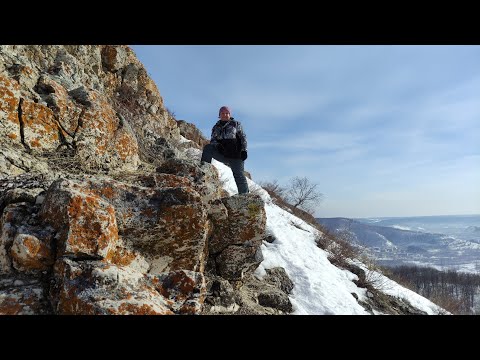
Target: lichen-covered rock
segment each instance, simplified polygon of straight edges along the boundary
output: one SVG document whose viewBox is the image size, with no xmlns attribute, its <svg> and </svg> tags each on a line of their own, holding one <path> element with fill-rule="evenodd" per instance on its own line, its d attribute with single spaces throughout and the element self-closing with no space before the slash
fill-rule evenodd
<svg viewBox="0 0 480 360">
<path fill-rule="evenodd" d="M 241 246 L 233 245 L 229 246 L 220 253 L 215 259 L 217 267 L 218 274 L 224 278 L 230 280 L 237 280 L 242 279 L 247 272 L 252 272 L 256 269 L 263 259 L 260 247 L 246 244 Z"/>
<path fill-rule="evenodd" d="M 200 312 L 205 294 L 205 282 L 202 274 L 190 271 L 176 271 L 153 275 L 136 271 L 129 266 L 119 266 L 99 261 L 85 261 L 77 262 L 67 258 L 61 258 L 55 265 L 55 280 L 51 290 L 54 309 L 57 314 L 111 314 L 122 315 L 127 314 L 146 315 L 195 314 Z"/>
<path fill-rule="evenodd" d="M 111 181 L 105 182 L 93 182 L 88 185 L 91 191 L 115 206 L 119 233 L 132 248 L 146 258 L 150 265 L 150 273 L 155 274 L 179 269 L 203 272 L 207 249 L 206 240 L 208 229 L 206 209 L 198 193 L 190 187 L 180 187 L 150 188 Z M 181 185 L 181 181 L 177 184 Z"/>
<path fill-rule="evenodd" d="M 16 203 L 6 206 L 0 219 L 0 274 L 7 274 L 13 271 L 12 262 L 10 255 L 10 250 L 14 241 L 18 229 L 22 227 L 22 224 L 26 224 L 31 212 L 30 210 L 30 206 L 25 203 Z"/>
<path fill-rule="evenodd" d="M 123 264 L 139 255 L 148 262 L 149 273 L 156 274 L 176 270 L 186 270 L 203 272 L 207 254 L 206 240 L 209 229 L 206 209 L 198 193 L 188 186 L 180 187 L 175 185 L 188 185 L 188 180 L 183 181 L 180 177 L 172 178 L 170 185 L 177 187 L 152 188 L 128 184 L 111 180 L 89 180 L 84 182 L 61 180 L 54 182 L 48 191 L 40 212 L 41 218 L 58 230 L 59 246 L 59 255 L 68 254 L 79 257 L 91 256 L 101 258 L 114 263 Z M 119 234 L 124 241 L 126 246 L 119 252 L 120 247 L 116 247 Z M 155 175 L 151 180 L 143 179 L 147 182 L 157 182 Z M 55 218 L 55 224 L 50 220 Z"/>
<path fill-rule="evenodd" d="M 259 305 L 276 309 L 280 310 L 285 313 L 289 313 L 293 311 L 292 305 L 287 295 L 283 292 L 276 289 L 271 289 L 270 291 L 262 292 L 258 294 L 258 301 Z"/>
<path fill-rule="evenodd" d="M 38 195 L 44 191 L 42 188 L 36 188 L 30 189 L 26 188 L 14 187 L 0 192 L 0 214 L 2 213 L 4 208 L 8 205 L 13 203 L 24 202 L 35 204 Z"/>
<path fill-rule="evenodd" d="M 60 129 L 55 119 L 54 112 L 45 105 L 36 103 L 32 101 L 22 99 L 21 104 L 21 118 L 24 136 L 24 142 L 30 149 L 36 149 L 34 148 L 49 150 L 56 149 L 61 143 L 59 133 Z"/>
<path fill-rule="evenodd" d="M 147 276 L 128 267 L 118 266 L 99 261 L 85 261 L 77 262 L 64 258 L 58 260 L 54 267 L 55 275 L 55 281 L 51 290 L 54 309 L 56 314 L 85 315 L 105 315 L 109 314 L 118 315 L 161 315 L 174 314 L 165 298 L 157 292 Z"/>
<path fill-rule="evenodd" d="M 54 182 L 48 191 L 40 212 L 41 219 L 46 223 L 51 225 L 57 232 L 57 256 L 68 255 L 76 257 L 83 257 L 104 258 L 113 250 L 118 239 L 118 232 L 114 207 L 94 194 L 81 191 L 80 186 L 76 187 L 74 182 L 66 180 L 59 180 Z"/>
<path fill-rule="evenodd" d="M 150 266 L 147 260 L 137 252 L 134 251 L 124 244 L 123 240 L 120 238 L 116 246 L 106 259 L 109 262 L 118 266 L 127 266 L 131 268 L 136 271 L 144 273 L 148 273 Z"/>
<path fill-rule="evenodd" d="M 203 149 L 204 146 L 210 142 L 203 136 L 203 135 L 199 129 L 193 124 L 187 122 L 183 120 L 177 120 L 177 125 L 179 128 L 181 135 L 192 142 L 192 146 L 199 149 Z"/>
<path fill-rule="evenodd" d="M 245 195 L 237 195 L 210 202 L 210 207 L 209 218 L 212 223 L 212 229 L 210 233 L 208 245 L 210 261 L 214 263 L 215 273 L 229 280 L 236 280 L 241 279 L 248 273 L 253 272 L 263 259 L 260 247 L 265 234 L 266 215 L 263 201 L 258 195 L 252 194 Z"/>
<path fill-rule="evenodd" d="M 256 248 L 261 245 L 263 237 L 265 231 L 266 217 L 263 200 L 257 195 L 251 193 L 246 195 L 236 195 L 221 199 L 226 208 L 228 213 L 228 219 L 226 220 L 212 216 L 212 220 L 214 229 L 208 245 L 210 254 L 216 254 L 222 251 L 230 245 L 241 245 L 239 246 L 249 245 Z"/>
<path fill-rule="evenodd" d="M 20 87 L 17 82 L 0 73 L 0 139 L 4 142 L 15 142 L 20 143 L 21 139 L 20 134 L 20 124 L 18 116 L 18 109 L 20 94 Z"/>
<path fill-rule="evenodd" d="M 203 274 L 198 272 L 182 270 L 178 270 L 160 274 L 151 278 L 157 291 L 166 298 L 173 311 L 177 314 L 196 314 L 200 312 L 205 298 L 206 286 Z"/>
<path fill-rule="evenodd" d="M 49 269 L 54 263 L 54 255 L 51 249 L 51 241 L 42 241 L 34 235 L 28 234 L 17 234 L 13 242 L 11 249 L 11 257 L 13 262 L 13 266 L 16 270 L 28 273 L 36 271 L 44 271 Z"/>
<path fill-rule="evenodd" d="M 50 306 L 44 289 L 40 284 L 24 285 L 21 280 L 14 280 L 12 286 L 5 288 L 0 288 L 0 315 L 40 315 L 51 314 Z"/>
<path fill-rule="evenodd" d="M 210 201 L 208 209 L 209 217 L 212 219 L 217 223 L 222 223 L 220 222 L 228 221 L 228 211 L 221 199 L 216 199 L 218 200 Z"/>
<path fill-rule="evenodd" d="M 48 174 L 49 168 L 47 160 L 35 156 L 26 152 L 24 147 L 21 143 L 15 144 L 10 144 L 4 142 L 0 148 L 0 179 L 5 177 L 21 175 L 27 173 L 44 174 Z"/>
<path fill-rule="evenodd" d="M 227 281 L 220 277 L 209 274 L 207 277 L 207 295 L 202 310 L 202 314 L 213 315 L 217 314 L 252 315 L 277 315 L 290 313 L 293 309 L 292 305 L 287 295 L 276 287 L 264 281 L 257 278 L 252 274 L 247 274 L 241 281 Z"/>
<path fill-rule="evenodd" d="M 97 168 L 104 169 L 114 168 L 117 170 L 135 170 L 138 166 L 139 161 L 137 140 L 134 134 L 122 122 L 104 95 L 96 91 L 92 90 L 90 96 L 93 105 L 84 111 L 81 118 L 82 124 L 78 129 L 76 136 L 76 149 L 81 162 L 93 169 Z"/>
<path fill-rule="evenodd" d="M 155 170 L 159 173 L 170 174 L 185 177 L 194 183 L 195 189 L 200 195 L 205 203 L 218 199 L 225 195 L 224 191 L 220 183 L 217 169 L 210 164 L 203 164 L 186 159 L 173 158 L 167 160 Z"/>
<path fill-rule="evenodd" d="M 185 177 L 172 174 L 167 174 L 163 173 L 161 174 L 156 174 L 153 176 L 154 186 L 160 188 L 166 188 L 187 187 L 194 187 L 193 182 L 189 179 Z"/>
<path fill-rule="evenodd" d="M 157 87 L 133 52 L 128 46 L 54 45 L 39 46 L 31 45 L 0 45 L 0 138 L 2 143 L 19 144 L 24 146 L 23 152 L 34 152 L 39 156 L 44 156 L 45 151 L 55 152 L 64 145 L 75 151 L 80 167 L 87 171 L 106 171 L 133 170 L 138 169 L 140 157 L 147 158 L 146 154 L 152 153 L 161 158 L 163 154 L 155 145 L 160 140 L 179 144 L 182 137 L 175 121 L 165 108 Z M 9 166 L 0 170 L 12 174 L 19 171 L 16 167 Z"/>
<path fill-rule="evenodd" d="M 105 46 L 102 50 L 101 54 L 102 56 L 102 64 L 106 70 L 111 72 L 115 72 L 122 68 L 125 64 L 127 56 L 125 49 L 121 47 L 111 46 Z"/>
<path fill-rule="evenodd" d="M 273 285 L 287 294 L 291 294 L 294 287 L 294 284 L 288 276 L 284 268 L 280 267 L 274 267 L 276 268 L 266 269 L 266 275 L 263 280 Z"/>
<path fill-rule="evenodd" d="M 75 137 L 75 134 L 82 122 L 82 116 L 84 109 L 76 103 L 65 87 L 54 79 L 50 74 L 41 74 L 34 89 L 42 101 L 38 104 L 47 107 L 56 123 L 55 131 L 58 135 L 62 135 L 64 139 L 57 139 L 67 143 L 72 143 Z M 32 123 L 36 120 L 35 118 L 30 122 Z"/>
<path fill-rule="evenodd" d="M 239 305 L 235 301 L 235 291 L 232 285 L 226 280 L 221 277 L 213 275 L 209 275 L 206 287 L 206 296 L 202 311 L 206 314 L 210 313 L 215 314 L 226 314 L 235 313 L 239 309 Z"/>
</svg>

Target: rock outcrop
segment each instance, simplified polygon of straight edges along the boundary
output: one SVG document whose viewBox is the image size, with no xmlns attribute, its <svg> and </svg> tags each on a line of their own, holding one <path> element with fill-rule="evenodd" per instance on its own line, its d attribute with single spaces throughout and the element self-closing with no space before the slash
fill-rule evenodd
<svg viewBox="0 0 480 360">
<path fill-rule="evenodd" d="M 55 157 L 61 151 L 72 150 L 78 167 L 83 171 L 114 170 L 137 170 L 140 159 L 152 158 L 159 143 L 180 142 L 180 132 L 175 121 L 164 107 L 163 101 L 155 84 L 129 47 L 123 46 L 27 46 L 11 45 L 0 47 L 0 132 L 3 147 L 1 155 L 18 172 L 29 171 L 11 153 L 18 153 L 18 147 L 12 149 L 16 144 L 24 147 L 27 152 Z"/>
<path fill-rule="evenodd" d="M 179 128 L 181 135 L 191 142 L 193 142 L 189 145 L 202 150 L 204 146 L 210 142 L 207 140 L 196 126 L 187 122 L 183 120 L 177 120 L 177 124 Z"/>
<path fill-rule="evenodd" d="M 267 274 L 262 281 L 258 279 L 250 273 L 245 276 L 242 280 L 230 282 L 219 276 L 210 273 L 208 277 L 206 298 L 203 310 L 203 314 L 222 314 L 251 315 L 274 315 L 287 314 L 292 312 L 293 308 L 288 296 L 293 289 L 293 285 L 285 272 L 283 268 L 267 269 Z"/>
</svg>

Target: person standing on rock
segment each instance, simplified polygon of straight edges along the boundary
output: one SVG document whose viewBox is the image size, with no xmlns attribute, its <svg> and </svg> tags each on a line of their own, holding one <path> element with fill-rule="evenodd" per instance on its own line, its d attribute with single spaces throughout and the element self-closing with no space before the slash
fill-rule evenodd
<svg viewBox="0 0 480 360">
<path fill-rule="evenodd" d="M 231 109 L 227 106 L 222 106 L 219 110 L 219 116 L 220 120 L 213 126 L 210 143 L 204 146 L 201 161 L 202 165 L 205 162 L 211 163 L 212 158 L 213 158 L 229 166 L 232 170 L 239 194 L 249 193 L 249 190 L 246 178 L 244 174 L 244 162 L 247 158 L 247 139 L 240 122 L 231 117 Z"/>
</svg>

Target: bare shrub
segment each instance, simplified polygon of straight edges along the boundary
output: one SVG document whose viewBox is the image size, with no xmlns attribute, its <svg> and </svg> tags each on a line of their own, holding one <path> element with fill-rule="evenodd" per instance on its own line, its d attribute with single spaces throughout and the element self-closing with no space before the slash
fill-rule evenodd
<svg viewBox="0 0 480 360">
<path fill-rule="evenodd" d="M 287 201 L 284 196 L 285 196 L 287 190 L 278 184 L 279 183 L 275 180 L 271 182 L 260 182 L 259 184 L 270 196 L 275 204 L 285 210 L 289 212 L 297 217 L 301 219 L 313 227 L 318 228 L 318 223 L 312 214 L 305 211 L 299 208 L 296 208 Z"/>
<path fill-rule="evenodd" d="M 290 212 L 297 216 L 305 217 L 305 214 L 308 214 L 309 223 L 313 219 L 315 223 L 316 221 L 313 217 L 314 212 L 313 207 L 323 200 L 323 194 L 318 191 L 317 188 L 318 184 L 311 183 L 309 179 L 305 177 L 295 177 L 290 180 L 288 187 L 282 187 L 276 179 L 270 182 L 261 182 L 259 183 L 270 195 L 273 199 L 278 201 L 279 204 L 289 209 Z"/>
<path fill-rule="evenodd" d="M 301 209 L 291 207 L 291 205 L 289 205 L 292 214 L 301 219 L 307 223 L 314 227 L 316 227 L 317 222 L 313 215 Z"/>
<path fill-rule="evenodd" d="M 285 195 L 286 191 L 286 188 L 282 187 L 278 182 L 277 180 L 274 180 L 270 182 L 259 182 L 259 185 L 263 188 L 271 195 L 272 193 L 276 195 L 275 196 L 283 199 Z"/>
<path fill-rule="evenodd" d="M 328 258 L 331 263 L 339 267 L 343 268 L 348 269 L 350 265 L 349 263 L 349 259 L 358 259 L 361 252 L 359 248 L 351 243 L 347 233 L 335 234 L 323 228 L 322 233 L 316 238 L 316 242 L 319 247 L 329 252 Z"/>
<path fill-rule="evenodd" d="M 168 108 L 166 108 L 166 111 L 170 118 L 176 119 L 176 115 L 174 111 L 173 111 Z"/>
<path fill-rule="evenodd" d="M 328 251 L 330 247 L 332 242 L 334 242 L 336 238 L 334 234 L 324 227 L 322 225 L 318 224 L 317 229 L 319 229 L 321 233 L 315 238 L 317 246 L 324 250 Z"/>
<path fill-rule="evenodd" d="M 107 173 L 108 169 L 100 158 L 96 158 L 84 159 L 79 156 L 74 149 L 68 147 L 68 148 L 51 151 L 44 151 L 41 156 L 46 159 L 50 167 L 54 170 L 78 174 L 88 173 L 87 174 Z"/>
<path fill-rule="evenodd" d="M 249 191 L 252 195 L 253 194 L 257 195 L 261 197 L 263 193 L 264 189 L 260 186 L 256 184 L 254 185 L 249 187 Z"/>
<path fill-rule="evenodd" d="M 383 274 L 394 281 L 406 288 L 411 290 L 415 292 L 417 292 L 416 287 L 413 280 L 410 278 L 402 275 L 402 274 L 394 272 L 392 268 L 381 266 L 380 267 L 380 268 Z"/>
<path fill-rule="evenodd" d="M 307 212 L 312 215 L 314 212 L 314 206 L 320 203 L 323 199 L 323 194 L 319 192 L 317 188 L 319 184 L 312 183 L 308 178 L 304 177 L 295 177 L 290 180 L 288 187 L 286 189 L 286 200 L 295 208 L 299 208 Z"/>
<path fill-rule="evenodd" d="M 465 302 L 461 299 L 455 298 L 445 293 L 437 293 L 432 296 L 428 299 L 442 308 L 453 314 L 465 314 Z"/>
<path fill-rule="evenodd" d="M 366 269 L 365 273 L 365 277 L 364 282 L 367 288 L 374 289 L 378 291 L 384 291 L 390 289 L 391 286 L 389 282 L 389 279 L 379 272 L 375 270 Z"/>
<path fill-rule="evenodd" d="M 331 258 L 332 263 L 336 264 L 340 266 L 344 267 L 344 264 L 348 262 L 348 259 L 356 259 L 359 254 L 358 249 L 346 240 L 341 238 L 336 238 L 335 245 L 330 247 L 330 251 L 332 255 Z"/>
</svg>

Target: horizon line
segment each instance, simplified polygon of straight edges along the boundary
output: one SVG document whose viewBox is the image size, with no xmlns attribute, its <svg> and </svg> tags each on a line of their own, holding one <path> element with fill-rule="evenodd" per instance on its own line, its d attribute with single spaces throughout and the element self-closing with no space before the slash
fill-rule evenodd
<svg viewBox="0 0 480 360">
<path fill-rule="evenodd" d="M 355 217 L 339 216 L 321 217 L 317 217 L 317 216 L 314 218 L 327 219 L 337 218 L 354 219 L 376 219 L 397 218 L 408 218 L 429 217 L 436 217 L 467 216 L 480 216 L 480 213 L 476 213 L 474 214 L 454 214 L 444 215 L 446 214 L 438 215 L 420 215 L 398 216 L 377 216 Z"/>
</svg>

